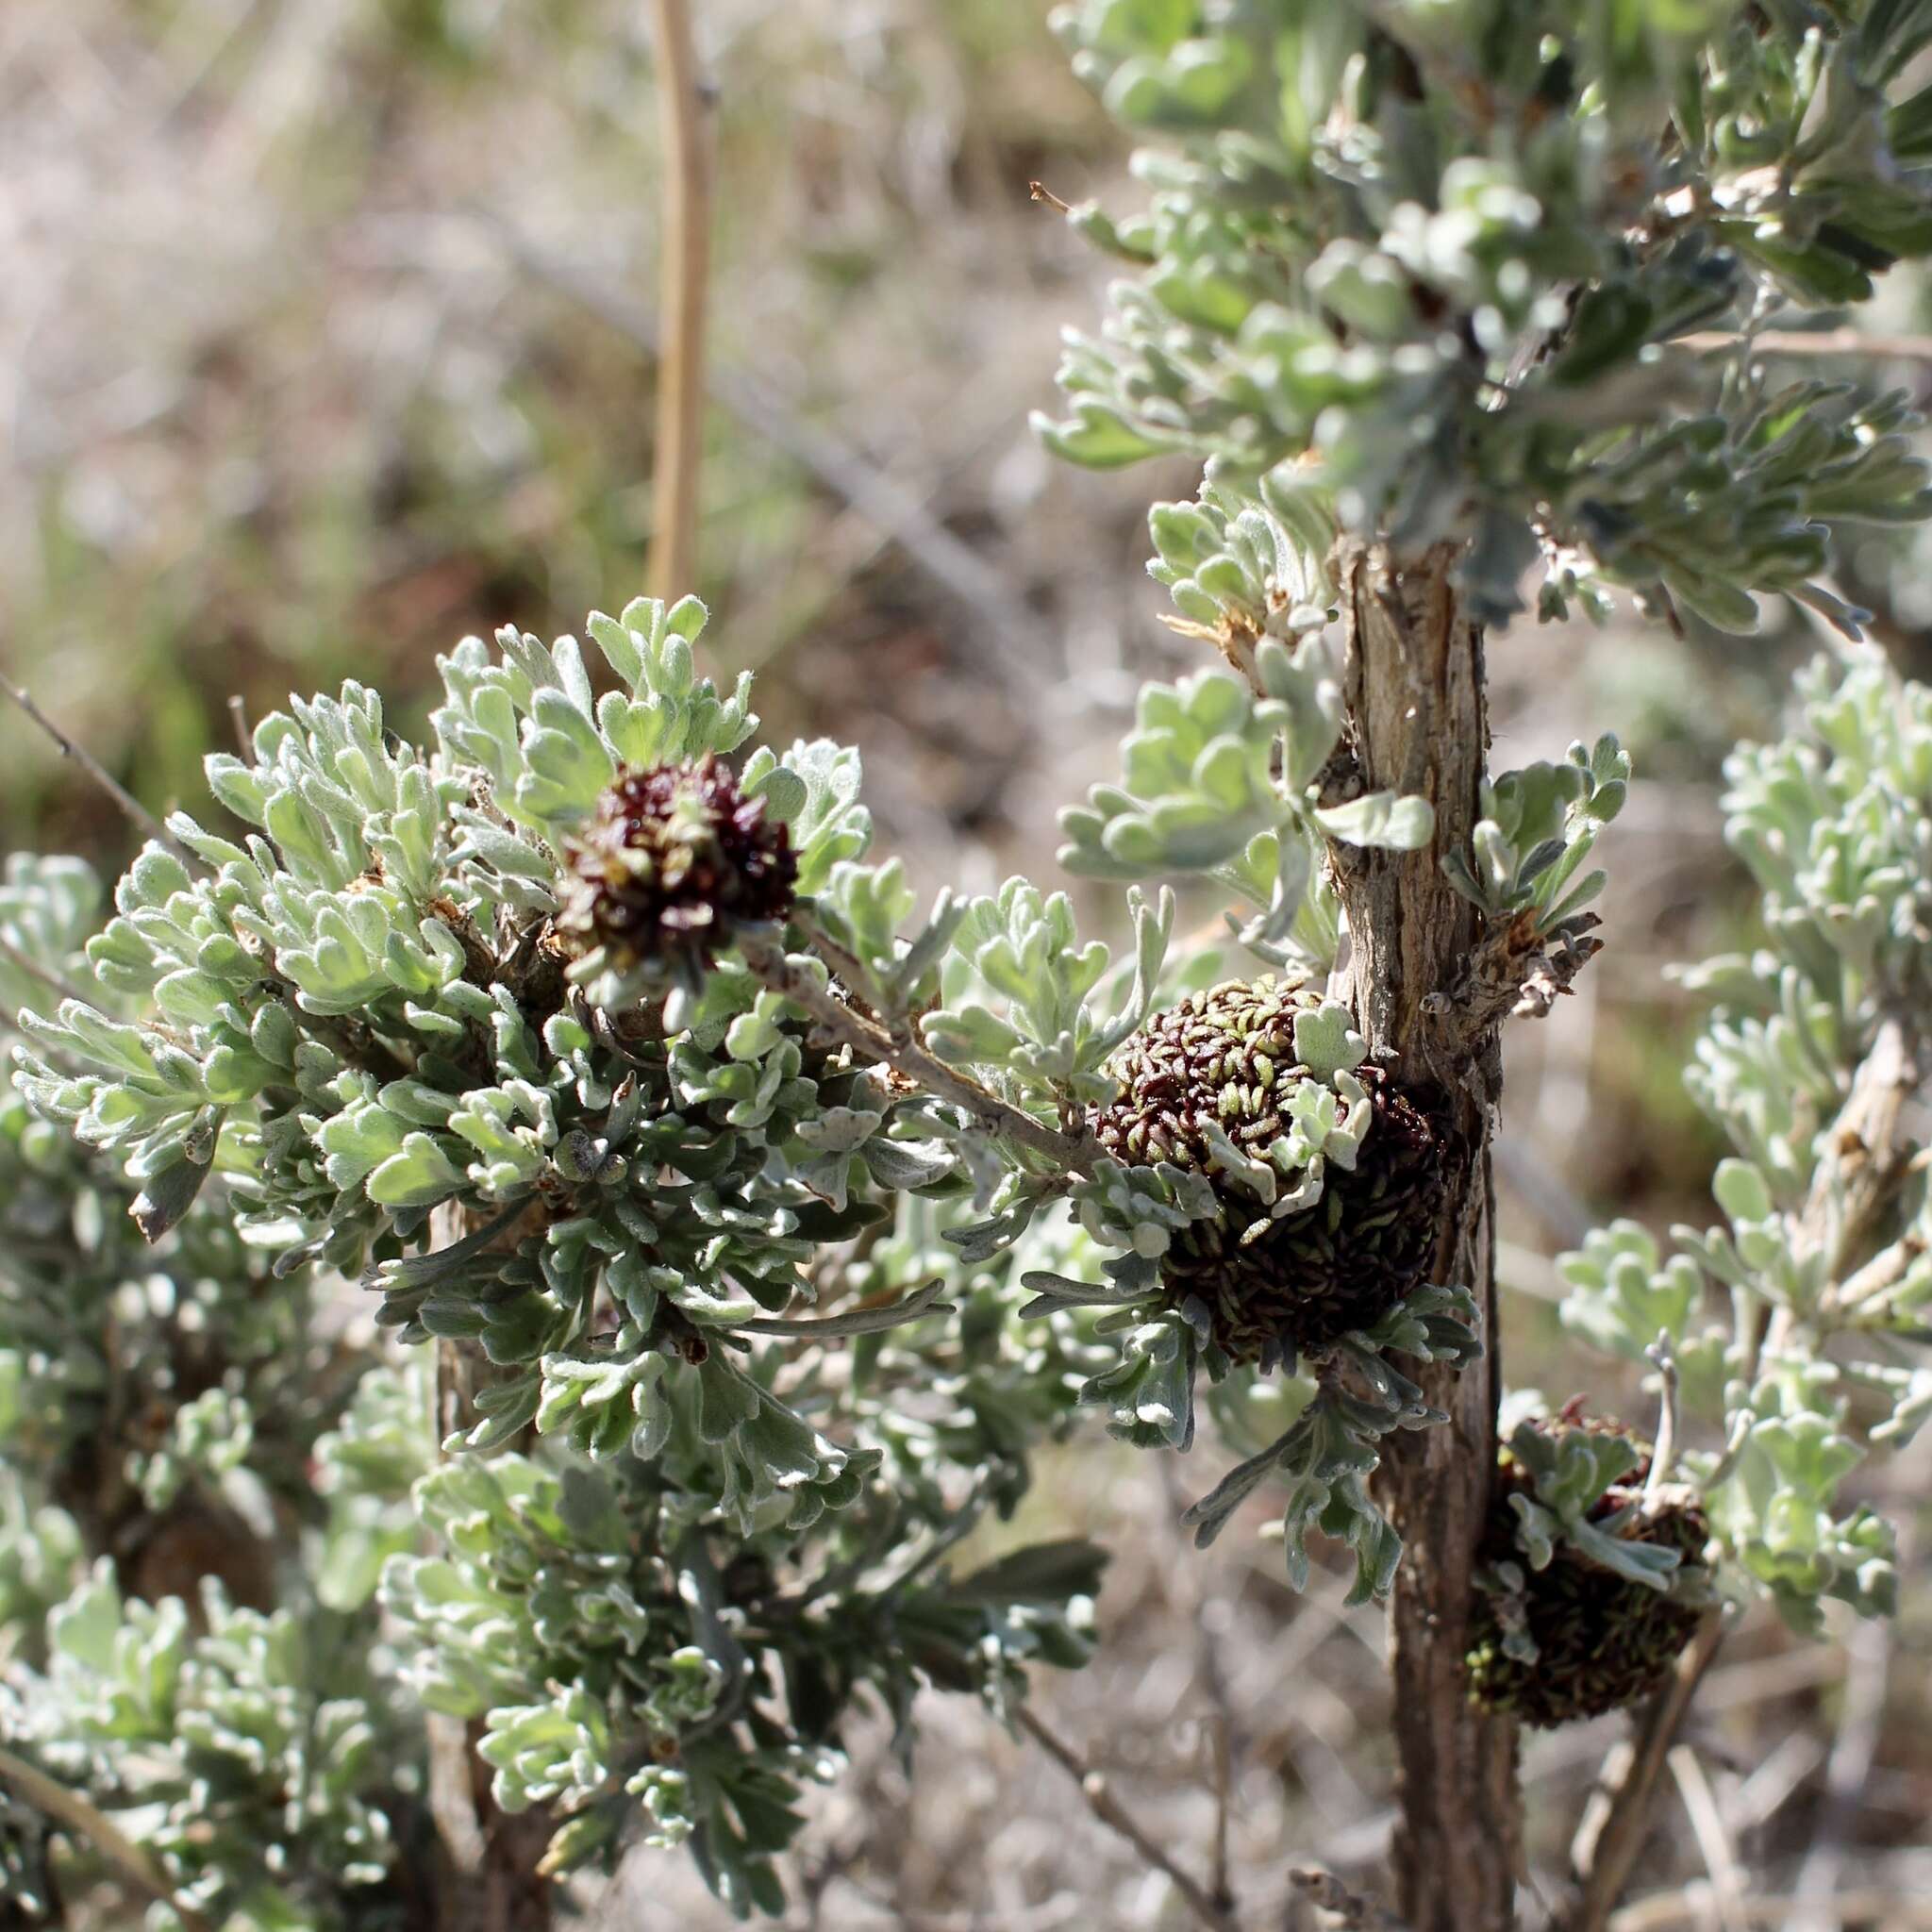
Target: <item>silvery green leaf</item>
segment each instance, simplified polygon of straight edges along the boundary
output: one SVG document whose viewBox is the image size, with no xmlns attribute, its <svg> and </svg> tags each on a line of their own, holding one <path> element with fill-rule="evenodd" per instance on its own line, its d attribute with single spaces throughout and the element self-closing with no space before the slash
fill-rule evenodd
<svg viewBox="0 0 1932 1932">
<path fill-rule="evenodd" d="M 1338 807 L 1318 808 L 1312 816 L 1329 836 L 1353 845 L 1405 851 L 1418 850 L 1427 845 L 1434 833 L 1434 811 L 1426 799 L 1383 791 L 1367 794 Z"/>
<path fill-rule="evenodd" d="M 1592 1522 L 1569 1522 L 1565 1526 L 1567 1540 L 1592 1561 L 1627 1580 L 1660 1592 L 1667 1591 L 1684 1560 L 1680 1552 L 1672 1546 L 1630 1540 L 1610 1534 Z"/>
<path fill-rule="evenodd" d="M 1557 1542 L 1562 1534 L 1562 1525 L 1555 1514 L 1526 1495 L 1518 1492 L 1509 1496 L 1509 1505 L 1518 1517 L 1517 1541 L 1531 1570 L 1537 1572 L 1546 1569 L 1553 1558 Z"/>
<path fill-rule="evenodd" d="M 425 1207 L 434 1205 L 459 1191 L 464 1175 L 454 1166 L 434 1136 L 420 1131 L 406 1134 L 397 1149 L 370 1173 L 363 1186 L 371 1200 L 391 1208 Z"/>
<path fill-rule="evenodd" d="M 877 1137 L 868 1140 L 859 1150 L 861 1158 L 878 1185 L 894 1191 L 909 1191 L 931 1187 L 958 1173 L 959 1160 L 952 1148 L 941 1141 L 914 1141 Z"/>
<path fill-rule="evenodd" d="M 1329 1082 L 1360 1065 L 1367 1056 L 1366 1041 L 1350 1026 L 1348 1010 L 1337 1005 L 1325 1004 L 1316 1009 L 1296 1012 L 1293 1028 L 1296 1057 L 1315 1079 Z"/>
<path fill-rule="evenodd" d="M 1183 1524 L 1193 1529 L 1196 1548 L 1207 1549 L 1216 1541 L 1237 1509 L 1282 1464 L 1284 1456 L 1295 1439 L 1292 1432 L 1227 1472 L 1208 1493 L 1191 1506 L 1182 1516 Z"/>
<path fill-rule="evenodd" d="M 150 1177 L 128 1209 L 142 1238 L 150 1242 L 158 1241 L 177 1224 L 198 1196 L 213 1166 L 212 1151 L 205 1161 L 185 1158 L 175 1161 Z"/>
<path fill-rule="evenodd" d="M 953 1305 L 939 1300 L 946 1285 L 937 1278 L 891 1304 L 874 1307 L 860 1307 L 824 1317 L 791 1319 L 758 1317 L 738 1324 L 746 1333 L 791 1337 L 798 1340 L 833 1339 L 883 1332 L 929 1315 L 954 1313 Z"/>
</svg>

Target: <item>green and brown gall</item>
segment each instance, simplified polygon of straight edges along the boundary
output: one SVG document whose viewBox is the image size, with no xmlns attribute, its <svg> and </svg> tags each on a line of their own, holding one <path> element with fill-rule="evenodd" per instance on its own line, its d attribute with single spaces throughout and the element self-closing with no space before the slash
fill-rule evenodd
<svg viewBox="0 0 1932 1932">
<path fill-rule="evenodd" d="M 1121 1091 L 1092 1123 L 1099 1141 L 1112 1157 L 1135 1166 L 1167 1162 L 1202 1174 L 1213 1185 L 1221 1213 L 1179 1231 L 1162 1259 L 1162 1283 L 1177 1306 L 1202 1311 L 1214 1341 L 1233 1362 L 1269 1364 L 1324 1350 L 1349 1332 L 1371 1325 L 1424 1282 L 1434 1257 L 1444 1180 L 1444 1149 L 1428 1115 L 1377 1065 L 1364 1061 L 1351 1075 L 1373 1110 L 1353 1168 L 1325 1160 L 1317 1199 L 1284 1214 L 1259 1203 L 1215 1161 L 1208 1130 L 1216 1127 L 1243 1154 L 1261 1161 L 1291 1128 L 1296 1091 L 1319 1077 L 1296 1057 L 1295 1020 L 1325 1004 L 1318 989 L 1266 977 L 1197 991 L 1152 1019 L 1108 1063 Z"/>
<path fill-rule="evenodd" d="M 1492 1576 L 1506 1564 L 1523 1586 L 1515 1591 L 1479 1590 L 1474 1605 L 1464 1662 L 1471 1702 L 1541 1729 L 1596 1716 L 1643 1701 L 1663 1686 L 1699 1624 L 1704 1609 L 1679 1592 L 1661 1591 L 1616 1574 L 1571 1544 L 1559 1542 L 1545 1568 L 1534 1571 L 1524 1558 L 1511 1496 L 1534 1493 L 1530 1474 L 1507 1445 L 1502 1449 L 1479 1564 Z M 1692 1505 L 1673 1503 L 1637 1517 L 1632 1539 L 1675 1549 L 1688 1566 L 1697 1565 L 1710 1534 L 1703 1512 Z M 1641 1502 L 1649 1473 L 1651 1446 L 1621 1424 L 1598 1419 L 1570 1416 L 1535 1425 L 1541 1430 L 1585 1429 L 1622 1436 L 1641 1450 L 1641 1458 L 1589 1512 L 1599 1523 Z M 1535 1648 L 1532 1661 L 1514 1654 L 1523 1634 Z"/>
</svg>

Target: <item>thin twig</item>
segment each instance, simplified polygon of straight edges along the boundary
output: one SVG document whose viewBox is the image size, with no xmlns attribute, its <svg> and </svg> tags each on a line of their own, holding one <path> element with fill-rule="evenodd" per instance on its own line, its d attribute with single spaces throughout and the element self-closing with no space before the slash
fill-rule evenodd
<svg viewBox="0 0 1932 1932">
<path fill-rule="evenodd" d="M 1072 206 L 1037 179 L 1029 182 L 1029 198 L 1032 202 L 1042 204 L 1064 217 L 1072 212 Z"/>
<path fill-rule="evenodd" d="M 1566 1932 L 1602 1932 L 1629 1878 L 1648 1833 L 1655 1789 L 1684 1714 L 1723 1637 L 1723 1612 L 1713 1608 L 1705 1616 L 1676 1665 L 1670 1682 L 1646 1705 L 1620 1775 L 1591 1797 L 1573 1845 L 1574 1896 L 1560 1922 Z"/>
<path fill-rule="evenodd" d="M 1164 1874 L 1193 1915 L 1212 1932 L 1234 1932 L 1235 1922 L 1172 1857 L 1164 1848 L 1118 1800 L 1104 1774 L 1090 1768 L 1079 1753 L 1045 1724 L 1029 1707 L 1022 1704 L 1015 1712 L 1018 1724 L 1078 1783 L 1089 1808 L 1098 1820 L 1128 1841 L 1146 1862 Z"/>
<path fill-rule="evenodd" d="M 63 757 L 75 762 L 145 838 L 164 845 L 192 867 L 200 865 L 197 857 L 121 785 L 104 766 L 42 711 L 27 691 L 9 677 L 0 674 L 0 686 L 24 713 L 48 736 Z"/>
<path fill-rule="evenodd" d="M 1849 1840 L 1863 1808 L 1863 1796 L 1882 1731 L 1892 1645 L 1890 1620 L 1874 1618 L 1859 1624 L 1852 1635 L 1842 1713 L 1825 1768 L 1824 1795 L 1812 1838 L 1795 1881 L 1790 1932 L 1816 1932 L 1833 1923 L 1829 1909 L 1841 1874 Z"/>
<path fill-rule="evenodd" d="M 1732 1840 L 1709 1780 L 1694 1750 L 1680 1743 L 1668 1754 L 1668 1766 L 1681 1794 L 1693 1834 L 1708 1873 L 1718 1917 L 1726 1932 L 1743 1932 L 1744 1922 L 1740 1908 L 1744 1884 Z"/>
<path fill-rule="evenodd" d="M 1160 1473 L 1169 1506 L 1163 1520 L 1175 1557 L 1169 1574 L 1183 1580 L 1184 1600 L 1174 1605 L 1194 1633 L 1194 1681 L 1214 1707 L 1204 1722 L 1215 1809 L 1210 1894 L 1219 1907 L 1232 1914 L 1238 1905 L 1231 1881 L 1230 1840 L 1237 1762 L 1245 1753 L 1246 1740 L 1222 1658 L 1221 1648 L 1208 1614 L 1207 1568 L 1191 1560 L 1181 1525 L 1189 1499 L 1172 1458 L 1161 1458 Z"/>
<path fill-rule="evenodd" d="M 1208 1728 L 1212 1768 L 1212 1787 L 1215 1803 L 1215 1823 L 1212 1850 L 1211 1894 L 1218 1907 L 1232 1912 L 1235 1900 L 1230 1874 L 1230 1835 L 1234 1776 L 1233 1718 L 1224 1708 L 1211 1720 Z"/>
<path fill-rule="evenodd" d="M 705 320 L 709 248 L 710 173 L 705 96 L 696 67 L 689 0 L 654 0 L 661 115 L 664 131 L 659 300 L 663 337 L 658 366 L 652 531 L 648 576 L 653 594 L 669 603 L 695 589 L 698 498 L 705 394 Z"/>
<path fill-rule="evenodd" d="M 1748 344 L 1753 353 L 1798 358 L 1868 357 L 1882 359 L 1932 361 L 1932 334 L 1868 334 L 1849 327 L 1820 331 L 1763 330 L 1748 336 L 1727 331 L 1700 331 L 1677 338 L 1666 346 L 1700 353 L 1722 352 Z"/>
<path fill-rule="evenodd" d="M 245 698 L 239 692 L 229 694 L 226 704 L 240 756 L 246 761 L 253 763 L 256 754 Z"/>
<path fill-rule="evenodd" d="M 75 1837 L 89 1843 L 127 1880 L 155 1901 L 170 1907 L 188 1932 L 213 1932 L 207 1919 L 177 1900 L 162 1870 L 104 1813 L 81 1794 L 53 1779 L 9 1751 L 0 1748 L 0 1778 L 14 1789 L 26 1803 Z"/>
<path fill-rule="evenodd" d="M 98 996 L 80 990 L 56 972 L 40 963 L 4 936 L 0 936 L 0 957 L 47 988 L 62 1000 L 73 1000 L 84 1006 L 92 1006 Z"/>
<path fill-rule="evenodd" d="M 965 1108 L 987 1125 L 1050 1160 L 1058 1169 L 1091 1175 L 1101 1150 L 1090 1135 L 1073 1135 L 1057 1130 L 991 1093 L 981 1084 L 937 1058 L 915 1040 L 908 1025 L 887 1027 L 863 1017 L 807 974 L 776 944 L 741 936 L 740 953 L 756 978 L 806 1010 L 824 1031 L 875 1061 L 886 1063 L 942 1100 Z"/>
</svg>

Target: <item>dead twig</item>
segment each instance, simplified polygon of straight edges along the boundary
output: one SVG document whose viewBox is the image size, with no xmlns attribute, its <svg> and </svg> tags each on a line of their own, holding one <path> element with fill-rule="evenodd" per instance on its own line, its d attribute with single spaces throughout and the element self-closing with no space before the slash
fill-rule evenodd
<svg viewBox="0 0 1932 1932">
<path fill-rule="evenodd" d="M 1235 1932 L 1235 1919 L 1210 1897 L 1206 1890 L 1186 1873 L 1120 1801 L 1103 1774 L 1090 1768 L 1080 1754 L 1044 1724 L 1029 1707 L 1022 1704 L 1015 1712 L 1018 1724 L 1077 1782 L 1091 1814 L 1129 1842 L 1144 1860 L 1166 1875 L 1195 1918 L 1212 1932 Z"/>
<path fill-rule="evenodd" d="M 1524 913 L 1491 929 L 1479 943 L 1454 988 L 1427 995 L 1424 1008 L 1453 1041 L 1464 1046 L 1485 1037 L 1507 1018 L 1547 1018 L 1557 999 L 1571 992 L 1574 979 L 1604 945 L 1590 930 L 1602 923 L 1595 914 L 1583 913 L 1564 923 L 1564 930 L 1550 936 L 1539 936 L 1532 914 Z"/>
<path fill-rule="evenodd" d="M 1655 1789 L 1677 1731 L 1702 1676 L 1719 1647 L 1724 1626 L 1721 1610 L 1707 1612 L 1677 1663 L 1670 1682 L 1645 1706 L 1622 1770 L 1595 1792 L 1585 1811 L 1572 1849 L 1574 1893 L 1559 1922 L 1566 1932 L 1602 1932 L 1630 1876 L 1648 1833 Z"/>
<path fill-rule="evenodd" d="M 1852 1833 L 1862 1810 L 1864 1790 L 1876 1753 L 1883 1722 L 1893 1640 L 1890 1620 L 1874 1618 L 1860 1623 L 1851 1636 L 1842 1715 L 1824 1769 L 1824 1800 L 1793 1888 L 1790 1932 L 1822 1932 L 1836 1922 L 1833 1905 Z"/>
<path fill-rule="evenodd" d="M 1753 353 L 1793 358 L 1874 358 L 1881 359 L 1932 361 L 1932 334 L 1869 334 L 1851 327 L 1816 331 L 1791 330 L 1762 330 L 1748 336 L 1727 331 L 1699 331 L 1676 339 L 1666 346 L 1700 353 L 1723 352 L 1748 344 Z"/>
<path fill-rule="evenodd" d="M 53 742 L 63 757 L 71 760 L 104 792 L 144 838 L 163 845 L 191 867 L 199 867 L 196 856 L 121 785 L 85 748 L 73 739 L 41 708 L 28 691 L 10 677 L 0 675 L 0 686 L 18 707 Z"/>
<path fill-rule="evenodd" d="M 0 937 L 0 957 L 45 987 L 63 1001 L 70 1000 L 91 1007 L 97 996 L 74 986 L 58 974 L 40 963 L 5 937 Z"/>
<path fill-rule="evenodd" d="M 1668 1754 L 1668 1765 L 1681 1795 L 1693 1835 L 1708 1872 L 1717 1916 L 1725 1932 L 1744 1932 L 1744 1921 L 1740 1908 L 1744 1887 L 1732 1835 L 1726 1826 L 1714 1790 L 1696 1753 L 1686 1745 L 1677 1745 Z"/>
<path fill-rule="evenodd" d="M 659 290 L 662 346 L 658 359 L 652 531 L 648 575 L 652 593 L 669 603 L 695 589 L 698 497 L 705 396 L 705 320 L 709 248 L 710 171 L 705 96 L 697 70 L 689 0 L 655 0 L 659 97 L 664 133 Z"/>
<path fill-rule="evenodd" d="M 1194 1683 L 1214 1707 L 1203 1726 L 1215 1804 L 1211 1895 L 1219 1908 L 1233 1913 L 1237 1903 L 1231 1882 L 1230 1840 L 1237 1761 L 1247 1745 L 1216 1636 L 1207 1616 L 1208 1597 L 1200 1566 L 1190 1562 L 1181 1523 L 1189 1499 L 1171 1458 L 1161 1459 L 1161 1479 L 1170 1505 L 1164 1520 L 1176 1559 L 1171 1574 L 1185 1578 L 1185 1600 L 1177 1606 L 1194 1633 Z"/>
<path fill-rule="evenodd" d="M 127 1881 L 154 1901 L 171 1907 L 188 1932 L 213 1932 L 208 1921 L 177 1899 L 162 1870 L 104 1813 L 84 1796 L 53 1779 L 9 1751 L 0 1748 L 0 1778 L 29 1805 L 73 1837 L 86 1841 Z"/>
<path fill-rule="evenodd" d="M 1895 1624 L 1883 1617 L 1862 1620 L 1847 1642 L 1847 1672 L 1840 1721 L 1824 1766 L 1824 1797 L 1795 1882 L 1790 1932 L 1826 1932 L 1834 1922 L 1834 1903 L 1882 1736 L 1896 1639 Z M 1921 1495 L 1932 1458 L 1932 1437 L 1921 1437 L 1895 1469 L 1903 1491 Z M 1903 1574 L 1914 1574 L 1922 1550 L 1921 1517 L 1908 1514 L 1896 1557 Z"/>
</svg>

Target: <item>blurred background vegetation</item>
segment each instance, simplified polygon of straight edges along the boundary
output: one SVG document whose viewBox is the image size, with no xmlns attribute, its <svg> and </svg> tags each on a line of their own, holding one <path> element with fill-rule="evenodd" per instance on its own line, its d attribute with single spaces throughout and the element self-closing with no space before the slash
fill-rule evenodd
<svg viewBox="0 0 1932 1932">
<path fill-rule="evenodd" d="M 437 652 L 508 621 L 550 634 L 641 590 L 649 531 L 659 136 L 646 8 L 619 0 L 8 0 L 0 23 L 0 659 L 55 716 L 156 809 L 198 792 L 200 754 L 286 696 L 356 676 L 382 689 L 406 730 L 426 710 Z M 712 605 L 720 670 L 756 669 L 768 731 L 834 734 L 861 745 L 883 839 L 926 890 L 1053 876 L 1054 809 L 1108 773 L 1140 681 L 1190 668 L 1199 647 L 1163 628 L 1142 566 L 1148 500 L 1192 490 L 1185 469 L 1097 476 L 1053 466 L 1026 433 L 1025 411 L 1049 400 L 1058 327 L 1092 319 L 1103 268 L 1028 191 L 1132 202 L 1120 141 L 1066 70 L 1039 0 L 703 0 L 697 36 L 715 94 L 716 204 L 699 591 Z M 1760 639 L 1523 626 L 1491 644 L 1499 767 L 1613 728 L 1638 758 L 1633 803 L 1604 841 L 1607 950 L 1552 1021 L 1515 1033 L 1499 1165 L 1511 1381 L 1641 1415 L 1640 1398 L 1559 1337 L 1552 1257 L 1610 1215 L 1705 1224 L 1715 1142 L 1679 1079 L 1693 1017 L 1662 969 L 1736 940 L 1751 900 L 1717 836 L 1720 758 L 1735 739 L 1774 729 L 1790 669 L 1821 640 L 1795 612 Z M 1224 1851 L 1256 1926 L 1285 1923 L 1292 1862 L 1371 1871 L 1391 1824 L 1378 1619 L 1341 1609 L 1341 1576 L 1295 1600 L 1268 1544 L 1232 1534 L 1197 1557 L 1174 1524 L 1201 1474 L 1108 1448 L 1100 1434 L 1048 1467 L 1025 1525 L 1090 1529 L 1116 1549 L 1093 1670 L 1042 1686 L 1042 1711 L 1200 1871 Z M 1757 1894 L 1807 1900 L 1790 1924 L 1878 1924 L 1863 1896 L 1932 1890 L 1931 1546 L 1917 1540 L 1901 1624 L 1808 1647 L 1754 1623 L 1711 1677 L 1647 1879 L 1668 1890 L 1627 1925 L 1785 1924 Z M 853 1740 L 861 1774 L 826 1800 L 797 1877 L 799 1926 L 1153 1927 L 1182 1923 L 1164 1883 L 1093 1819 L 1062 1770 L 970 1708 L 934 1700 L 909 1780 L 884 1732 Z M 0 803 L 9 843 L 125 858 L 126 827 L 21 715 L 0 710 Z M 1882 538 L 1841 558 L 1840 579 L 1906 671 L 1932 672 L 1932 583 L 1922 544 Z M 1534 1864 L 1553 1872 L 1614 1722 L 1529 1741 Z M 640 1856 L 592 1910 L 611 1926 L 721 1924 L 679 1859 Z M 1895 275 L 1880 325 L 1918 327 L 1925 291 Z M 1932 363 L 1905 341 L 1887 374 L 1924 392 Z M 1925 1491 L 1924 1459 L 1875 1474 L 1904 1496 Z"/>
</svg>

